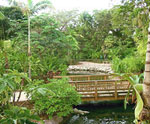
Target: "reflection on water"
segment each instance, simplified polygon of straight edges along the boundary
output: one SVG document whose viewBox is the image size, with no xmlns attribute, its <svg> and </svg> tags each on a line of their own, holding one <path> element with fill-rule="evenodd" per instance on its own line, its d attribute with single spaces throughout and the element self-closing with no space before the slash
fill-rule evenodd
<svg viewBox="0 0 150 124">
<path fill-rule="evenodd" d="M 135 106 L 128 106 L 126 111 L 125 109 L 124 111 L 123 104 L 124 103 L 110 103 L 112 104 L 106 103 L 98 104 L 91 104 L 79 106 L 76 108 L 83 110 L 89 111 L 91 113 L 84 115 L 72 115 L 69 117 L 64 119 L 63 124 L 133 124 L 134 116 L 134 112 L 133 107 Z"/>
</svg>

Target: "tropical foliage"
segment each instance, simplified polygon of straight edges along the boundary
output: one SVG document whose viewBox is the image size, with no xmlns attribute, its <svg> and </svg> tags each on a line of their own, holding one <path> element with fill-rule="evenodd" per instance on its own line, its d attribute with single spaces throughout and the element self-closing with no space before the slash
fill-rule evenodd
<svg viewBox="0 0 150 124">
<path fill-rule="evenodd" d="M 40 3 L 35 4 L 29 0 L 29 4 L 28 10 L 30 10 L 30 15 L 32 16 L 30 19 L 30 26 L 31 30 L 30 34 L 31 48 L 32 57 L 30 57 L 31 64 L 32 76 L 34 76 L 34 68 L 36 64 L 32 61 L 38 61 L 39 65 L 39 72 L 45 73 L 51 70 L 59 70 L 64 71 L 65 69 L 64 65 L 68 65 L 72 60 L 89 59 L 103 59 L 116 61 L 115 60 L 116 57 L 120 59 L 121 63 L 127 63 L 125 69 L 121 69 L 123 64 L 119 64 L 121 67 L 114 67 L 115 72 L 138 72 L 144 70 L 144 66 L 143 66 L 146 49 L 148 21 L 144 21 L 148 19 L 148 13 L 146 12 L 146 8 L 135 7 L 134 1 L 129 2 L 125 2 L 121 5 L 116 6 L 109 10 L 101 10 L 103 11 L 96 10 L 91 14 L 87 12 L 80 13 L 76 10 L 59 12 L 55 13 L 47 14 L 37 14 L 35 13 L 46 7 L 53 9 L 51 3 L 46 0 Z M 29 23 L 27 15 L 27 11 L 24 4 L 21 4 L 21 8 L 15 1 L 15 6 L 9 7 L 1 7 L 0 10 L 5 17 L 3 20 L 0 20 L 1 28 L 0 35 L 2 40 L 11 40 L 14 48 L 21 46 L 22 48 L 21 50 L 24 55 L 26 59 L 24 62 L 27 67 L 23 70 L 28 72 L 28 55 L 26 51 L 29 29 L 28 25 Z M 141 67 L 138 69 L 135 68 L 131 69 L 133 65 L 131 61 L 136 59 L 137 57 L 142 59 L 134 63 L 137 68 L 140 63 Z M 46 61 L 51 61 L 51 63 L 55 63 L 56 58 L 61 58 L 61 63 L 49 65 Z M 150 2 L 146 2 L 146 6 L 148 6 Z M 42 60 L 45 60 L 43 64 Z M 48 66 L 45 69 L 45 65 Z M 40 66 L 44 65 L 44 67 Z M 29 41 L 28 44 L 29 47 Z"/>
<path fill-rule="evenodd" d="M 127 106 L 128 102 L 129 104 L 129 98 L 131 91 L 132 93 L 132 103 L 134 103 L 135 101 L 136 105 L 134 114 L 135 116 L 135 121 L 133 121 L 137 124 L 138 124 L 138 122 L 140 119 L 140 114 L 142 110 L 144 105 L 143 100 L 141 96 L 141 95 L 143 91 L 143 83 L 142 85 L 143 81 L 143 74 L 137 75 L 135 75 L 127 73 L 125 74 L 117 74 L 117 76 L 119 76 L 124 80 L 130 81 L 129 82 L 129 89 L 124 101 L 124 107 L 126 110 Z"/>
<path fill-rule="evenodd" d="M 9 1 L 12 6 L 10 7 L 0 7 L 0 46 L 0 69 L 1 67 L 0 76 L 0 103 L 1 107 L 0 109 L 1 113 L 0 120 L 3 124 L 9 123 L 16 124 L 33 123 L 33 120 L 41 121 L 40 120 L 39 116 L 44 113 L 52 117 L 54 115 L 65 116 L 74 111 L 73 110 L 72 106 L 80 103 L 80 97 L 73 87 L 69 84 L 67 80 L 60 80 L 56 82 L 49 84 L 44 83 L 48 83 L 43 80 L 50 80 L 46 76 L 52 71 L 59 71 L 63 74 L 67 73 L 67 65 L 71 59 L 71 57 L 78 49 L 78 43 L 76 39 L 70 34 L 59 30 L 59 25 L 57 21 L 48 14 L 34 14 L 40 11 L 39 10 L 43 9 L 51 4 L 48 0 L 43 1 L 34 5 L 31 0 L 28 0 L 28 8 L 22 3 L 20 4 L 15 1 Z M 22 107 L 26 102 L 18 106 L 16 106 L 21 99 L 21 95 L 25 91 L 30 94 L 32 104 L 36 111 Z M 44 106 L 44 99 L 47 99 L 47 100 L 47 104 L 52 100 L 57 103 L 58 102 L 59 104 L 55 106 L 55 110 L 52 109 L 55 104 Z M 45 96 L 41 101 L 36 99 L 44 92 L 46 92 Z M 28 78 L 28 74 L 29 66 L 31 67 L 32 79 Z M 29 57 L 29 52 L 27 49 L 27 47 L 29 51 L 29 44 L 31 46 L 30 48 L 31 52 Z M 49 94 L 48 90 L 54 92 L 53 94 Z M 39 109 L 39 106 L 43 106 L 44 108 Z M 57 94 L 58 89 L 60 89 L 59 94 Z M 48 99 L 47 96 L 51 98 L 53 99 Z M 34 92 L 28 92 L 34 90 Z M 59 95 L 59 97 L 55 97 Z M 53 87 L 58 86 L 55 88 Z"/>
<path fill-rule="evenodd" d="M 35 120 L 40 121 L 40 120 L 39 116 L 35 115 L 33 115 L 33 113 L 29 110 L 28 109 L 23 107 L 13 106 L 13 107 L 8 108 L 10 109 L 6 109 L 3 113 L 2 115 L 1 113 L 2 119 L 0 121 L 1 124 L 9 124 L 7 123 L 12 124 L 23 124 L 27 123 L 32 124 L 37 124 L 31 121 Z"/>
<path fill-rule="evenodd" d="M 81 102 L 80 97 L 80 95 L 78 95 L 76 89 L 75 91 L 75 87 L 73 87 L 69 84 L 67 79 L 64 79 L 60 80 L 52 80 L 51 83 L 45 84 L 43 84 L 39 85 L 39 80 L 37 85 L 37 83 L 31 85 L 28 89 L 28 94 L 29 92 L 31 96 L 31 100 L 34 104 L 35 111 L 36 111 L 40 114 L 47 114 L 49 118 L 51 118 L 55 115 L 57 115 L 59 117 L 66 116 L 72 112 L 73 112 L 73 108 L 72 107 L 73 105 L 77 105 Z"/>
<path fill-rule="evenodd" d="M 59 71 L 63 75 L 67 74 L 67 67 L 73 60 L 77 61 L 81 59 L 98 59 L 111 61 L 114 72 L 121 73 L 130 73 L 143 72 L 144 68 L 147 39 L 148 17 L 148 11 L 150 4 L 150 0 L 139 1 L 141 0 L 123 0 L 122 4 L 114 7 L 108 10 L 95 10 L 91 13 L 87 12 L 80 12 L 76 10 L 58 12 L 56 13 L 41 11 L 42 9 L 46 9 L 48 11 L 53 9 L 51 2 L 48 0 L 44 0 L 35 4 L 33 0 L 28 0 L 27 5 L 21 2 L 14 0 L 5 0 L 8 1 L 10 6 L 0 6 L 0 83 L 0 99 L 1 123 L 25 123 L 32 120 L 38 120 L 38 116 L 31 116 L 37 114 L 41 116 L 41 114 L 47 114 L 50 118 L 54 115 L 65 116 L 72 112 L 72 106 L 80 103 L 80 97 L 73 87 L 68 84 L 68 80 L 64 79 L 60 80 L 50 80 L 48 75 L 52 72 L 53 73 Z M 135 117 L 138 121 L 143 105 L 140 94 L 141 92 L 141 84 L 137 83 L 141 80 L 136 76 L 129 77 L 124 75 L 125 79 L 129 80 L 131 90 L 132 88 L 134 97 L 136 94 L 137 102 L 135 112 Z M 34 104 L 34 112 L 22 107 L 16 107 L 16 103 L 19 101 L 20 97 L 16 98 L 14 92 L 19 91 L 19 97 L 22 93 L 22 91 L 26 91 L 31 99 L 32 104 Z M 16 115 L 18 111 L 22 112 Z M 126 97 L 125 103 L 127 103 L 127 99 Z"/>
</svg>

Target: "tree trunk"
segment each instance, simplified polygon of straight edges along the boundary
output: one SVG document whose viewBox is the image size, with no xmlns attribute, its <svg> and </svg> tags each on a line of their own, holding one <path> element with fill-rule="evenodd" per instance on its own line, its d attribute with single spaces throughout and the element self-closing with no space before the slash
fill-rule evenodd
<svg viewBox="0 0 150 124">
<path fill-rule="evenodd" d="M 31 80 L 31 52 L 30 39 L 30 15 L 28 11 L 28 67 L 29 65 L 28 72 L 29 77 Z"/>
<path fill-rule="evenodd" d="M 146 120 L 150 120 L 150 23 L 149 21 L 148 35 L 147 49 L 146 56 L 145 70 L 144 75 L 144 80 L 143 89 L 143 93 L 144 107 L 142 112 L 141 113 L 141 119 L 145 121 Z M 149 14 L 149 19 L 150 21 L 150 12 Z"/>
<path fill-rule="evenodd" d="M 8 70 L 7 69 L 9 69 L 9 66 L 7 54 L 5 50 L 4 50 L 5 62 L 5 68 L 6 70 L 5 71 L 7 74 Z"/>
</svg>

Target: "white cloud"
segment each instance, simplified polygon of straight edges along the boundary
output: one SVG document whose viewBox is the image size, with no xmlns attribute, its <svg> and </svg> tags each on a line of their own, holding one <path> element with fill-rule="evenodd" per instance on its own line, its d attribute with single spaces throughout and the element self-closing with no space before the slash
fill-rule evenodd
<svg viewBox="0 0 150 124">
<path fill-rule="evenodd" d="M 103 9 L 108 9 L 112 7 L 112 5 L 116 4 L 120 4 L 119 3 L 120 0 L 51 0 L 51 1 L 56 9 L 59 10 L 69 10 L 74 9 L 85 10 L 90 11 L 96 9 L 100 9 L 98 10 Z"/>
<path fill-rule="evenodd" d="M 50 0 L 55 8 L 57 9 L 55 10 L 64 10 L 79 9 L 81 11 L 87 10 L 85 11 L 91 11 L 97 9 L 99 10 L 104 9 L 108 9 L 112 7 L 113 5 L 121 3 L 120 2 L 120 0 Z M 1 5 L 7 5 L 7 4 L 6 0 L 1 0 L 0 1 L 1 1 L 0 4 Z M 26 2 L 28 0 L 17 0 L 21 2 L 22 1 Z M 41 1 L 39 0 L 32 0 L 35 2 Z"/>
</svg>

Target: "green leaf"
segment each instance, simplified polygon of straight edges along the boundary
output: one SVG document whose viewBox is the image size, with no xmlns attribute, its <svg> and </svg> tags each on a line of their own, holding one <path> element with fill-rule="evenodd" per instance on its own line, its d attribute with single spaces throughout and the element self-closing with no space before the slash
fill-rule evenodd
<svg viewBox="0 0 150 124">
<path fill-rule="evenodd" d="M 33 4 L 32 0 L 28 0 L 28 9 L 32 9 Z"/>
<path fill-rule="evenodd" d="M 1 123 L 6 124 L 15 124 L 12 122 L 16 121 L 20 122 L 18 121 L 25 122 L 30 122 L 31 124 L 30 120 L 35 120 L 40 121 L 40 117 L 38 115 L 34 115 L 34 113 L 30 113 L 32 112 L 28 109 L 24 107 L 12 106 L 10 108 L 4 111 L 4 115 L 2 121 L 1 119 Z"/>
<path fill-rule="evenodd" d="M 2 12 L 0 10 L 0 20 L 3 20 L 5 16 L 4 16 Z"/>
<path fill-rule="evenodd" d="M 124 100 L 124 109 L 128 108 L 127 107 L 128 101 L 127 99 L 129 98 L 130 92 L 132 88 L 132 86 L 130 86 L 128 90 L 128 92 Z"/>
<path fill-rule="evenodd" d="M 13 91 L 16 87 L 17 85 L 18 84 L 14 84 L 16 83 L 12 81 L 8 81 L 7 84 Z"/>
<path fill-rule="evenodd" d="M 6 88 L 6 83 L 0 83 L 0 93 L 2 93 Z"/>
<path fill-rule="evenodd" d="M 13 121 L 9 119 L 1 119 L 0 122 L 0 124 L 13 124 Z"/>
<path fill-rule="evenodd" d="M 139 116 L 143 108 L 143 106 L 144 104 L 142 99 L 139 93 L 135 87 L 134 88 L 134 89 L 136 93 L 137 102 L 135 110 L 134 114 L 135 112 L 135 120 L 139 120 Z"/>
<path fill-rule="evenodd" d="M 140 93 L 144 92 L 143 91 L 143 84 L 137 84 L 133 86 L 135 87 L 135 89 Z"/>
</svg>

